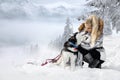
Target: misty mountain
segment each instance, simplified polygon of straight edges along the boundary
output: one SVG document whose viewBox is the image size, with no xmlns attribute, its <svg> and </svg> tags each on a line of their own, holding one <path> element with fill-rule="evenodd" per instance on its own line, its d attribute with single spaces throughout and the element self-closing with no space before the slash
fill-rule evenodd
<svg viewBox="0 0 120 80">
<path fill-rule="evenodd" d="M 40 3 L 42 2 L 37 2 L 34 0 L 0 0 L 0 18 L 5 19 L 13 19 L 18 18 L 23 19 L 21 18 L 26 19 L 38 19 L 42 17 L 50 17 L 54 18 L 59 17 L 69 17 L 67 16 L 73 17 L 77 17 L 79 15 L 89 12 L 94 10 L 94 8 L 90 7 L 92 8 L 87 8 L 87 6 L 81 5 L 80 4 L 82 3 L 77 4 L 73 4 L 62 1 L 52 3 L 42 4 Z"/>
</svg>

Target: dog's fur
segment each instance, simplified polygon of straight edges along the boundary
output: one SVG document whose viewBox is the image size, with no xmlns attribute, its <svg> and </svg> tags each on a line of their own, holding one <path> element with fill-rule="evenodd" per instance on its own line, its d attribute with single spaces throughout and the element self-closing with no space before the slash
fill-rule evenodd
<svg viewBox="0 0 120 80">
<path fill-rule="evenodd" d="M 66 66 L 69 66 L 69 64 L 67 64 L 70 61 L 70 67 L 71 67 L 71 69 L 75 69 L 75 64 L 77 64 L 75 63 L 77 59 L 77 52 L 78 50 L 75 50 L 74 48 L 68 47 L 68 50 L 70 50 L 70 51 L 68 51 L 64 49 L 62 51 L 60 59 L 55 64 L 57 64 L 57 65 L 62 65 L 65 68 Z M 74 52 L 73 54 L 72 52 Z M 71 52 L 70 51 L 71 51 Z M 75 53 L 76 53 L 76 54 Z"/>
<path fill-rule="evenodd" d="M 61 52 L 61 56 L 57 62 L 54 64 L 60 65 L 61 64 L 64 68 L 69 65 L 66 63 L 70 63 L 71 70 L 72 68 L 74 71 L 75 67 L 78 54 L 78 50 L 73 47 L 74 46 L 69 45 L 69 42 L 71 42 L 75 44 L 76 42 L 75 35 L 77 34 L 75 33 L 76 34 L 69 39 L 67 39 L 69 40 L 64 43 L 64 47 Z"/>
</svg>

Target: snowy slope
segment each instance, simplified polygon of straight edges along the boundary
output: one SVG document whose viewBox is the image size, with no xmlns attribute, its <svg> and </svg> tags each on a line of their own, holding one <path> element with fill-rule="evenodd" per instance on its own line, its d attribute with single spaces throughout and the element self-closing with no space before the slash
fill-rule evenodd
<svg viewBox="0 0 120 80">
<path fill-rule="evenodd" d="M 56 65 L 49 64 L 45 66 L 40 66 L 40 65 L 44 60 L 48 58 L 52 58 L 59 54 L 59 51 L 54 50 L 46 47 L 47 46 L 41 47 L 37 47 L 36 49 L 34 45 L 32 48 L 30 46 L 12 47 L 8 47 L 0 48 L 1 55 L 0 62 L 1 66 L 0 67 L 0 80 L 37 80 L 58 80 L 120 80 L 120 54 L 119 56 L 120 48 L 120 44 L 119 42 L 120 40 L 118 36 L 106 36 L 104 39 L 104 46 L 106 50 L 107 58 L 106 62 L 103 66 L 103 69 L 91 69 L 86 67 L 82 68 L 78 68 L 74 71 L 72 71 L 68 68 L 65 68 L 65 69 L 59 66 L 54 66 Z M 35 63 L 34 65 L 26 63 L 30 61 L 31 61 Z M 117 42 L 117 46 L 116 44 Z"/>
</svg>

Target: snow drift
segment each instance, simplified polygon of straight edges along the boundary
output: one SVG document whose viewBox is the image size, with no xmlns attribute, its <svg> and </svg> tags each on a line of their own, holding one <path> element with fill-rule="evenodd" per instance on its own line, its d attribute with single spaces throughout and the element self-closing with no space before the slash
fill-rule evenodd
<svg viewBox="0 0 120 80">
<path fill-rule="evenodd" d="M 107 59 L 103 66 L 102 65 L 103 69 L 91 69 L 86 67 L 88 66 L 84 66 L 84 68 L 79 68 L 78 66 L 75 71 L 71 71 L 69 68 L 65 68 L 65 69 L 59 66 L 54 65 L 50 64 L 49 64 L 45 66 L 40 66 L 40 65 L 44 60 L 48 58 L 52 58 L 59 54 L 60 51 L 59 51 L 52 49 L 49 48 L 45 46 L 43 47 L 35 47 L 35 45 L 22 46 L 16 47 L 8 47 L 0 48 L 1 55 L 0 62 L 1 66 L 0 67 L 1 72 L 0 73 L 0 79 L 3 80 L 22 80 L 20 79 L 27 80 L 35 80 L 33 79 L 40 80 L 48 80 L 46 79 L 53 80 L 57 80 L 55 79 L 62 80 L 67 80 L 65 79 L 76 80 L 82 79 L 81 80 L 102 80 L 110 79 L 108 80 L 119 80 L 120 78 L 120 58 L 119 51 L 120 53 L 119 47 L 120 49 L 120 44 L 115 44 L 119 42 L 119 39 L 120 38 L 113 36 L 108 36 L 104 38 L 104 46 L 106 50 L 107 58 Z M 34 62 L 34 64 L 28 64 L 26 63 L 30 61 Z M 116 42 L 117 40 L 118 42 Z M 6 76 L 7 74 L 7 78 Z"/>
</svg>

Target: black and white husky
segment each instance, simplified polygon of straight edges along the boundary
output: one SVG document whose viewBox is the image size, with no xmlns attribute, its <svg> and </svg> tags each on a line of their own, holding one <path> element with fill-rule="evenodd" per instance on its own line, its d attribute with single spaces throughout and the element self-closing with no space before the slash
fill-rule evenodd
<svg viewBox="0 0 120 80">
<path fill-rule="evenodd" d="M 69 40 L 64 43 L 64 47 L 61 52 L 61 56 L 60 59 L 54 64 L 62 65 L 65 69 L 65 67 L 70 65 L 70 67 L 73 71 L 75 69 L 76 65 L 80 65 L 82 68 L 82 57 L 79 53 L 77 49 L 77 45 L 76 47 L 75 45 L 77 41 L 76 40 L 76 35 L 72 36 L 72 37 L 68 39 Z M 73 45 L 71 45 L 72 42 Z M 77 33 L 76 32 L 76 34 L 77 34 Z"/>
</svg>

